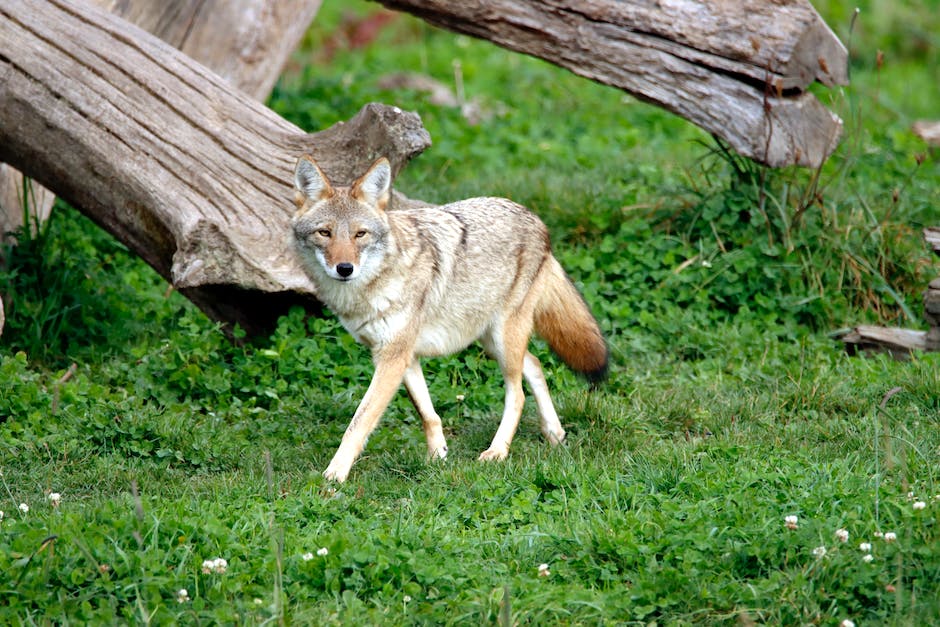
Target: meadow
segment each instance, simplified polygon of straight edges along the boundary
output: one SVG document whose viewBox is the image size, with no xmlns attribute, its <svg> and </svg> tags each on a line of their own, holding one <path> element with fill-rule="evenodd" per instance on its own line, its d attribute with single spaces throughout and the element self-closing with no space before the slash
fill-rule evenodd
<svg viewBox="0 0 940 627">
<path fill-rule="evenodd" d="M 394 185 L 410 197 L 440 202 L 481 195 L 502 195 L 533 208 L 551 229 L 555 251 L 602 325 L 611 349 L 611 378 L 593 392 L 536 341 L 568 440 L 554 449 L 541 439 L 531 399 L 506 462 L 477 463 L 496 427 L 503 399 L 502 376 L 477 346 L 423 366 L 451 448 L 446 462 L 427 464 L 420 421 L 403 392 L 397 396 L 346 483 L 331 486 L 321 476 L 372 374 L 369 356 L 333 319 L 291 311 L 270 337 L 236 343 L 120 244 L 63 202 L 36 234 L 23 233 L 0 271 L 7 321 L 0 348 L 0 624 L 284 624 L 919 625 L 940 620 L 940 354 L 848 356 L 837 338 L 839 331 L 863 322 L 923 329 L 921 294 L 940 269 L 921 239 L 922 227 L 940 224 L 940 154 L 910 132 L 915 119 L 940 117 L 940 2 L 865 1 L 851 31 L 853 5 L 837 0 L 814 3 L 851 51 L 851 86 L 815 92 L 846 121 L 843 144 L 821 170 L 769 170 L 742 159 L 683 119 L 546 64 L 400 16 L 385 22 L 374 38 L 355 36 L 379 8 L 374 4 L 328 0 L 268 102 L 279 114 L 308 130 L 323 129 L 376 100 L 419 112 L 434 144 L 404 169 Z M 419 72 L 460 93 L 475 113 L 433 103 L 425 90 L 382 87 L 395 72 Z"/>
</svg>

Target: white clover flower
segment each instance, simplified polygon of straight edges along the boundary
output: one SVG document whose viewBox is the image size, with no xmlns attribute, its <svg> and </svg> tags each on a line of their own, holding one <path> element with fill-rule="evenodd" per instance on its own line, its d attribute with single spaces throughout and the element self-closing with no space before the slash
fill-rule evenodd
<svg viewBox="0 0 940 627">
<path fill-rule="evenodd" d="M 849 532 L 845 529 L 841 528 L 836 530 L 835 535 L 836 539 L 843 543 L 847 542 L 849 538 Z"/>
<path fill-rule="evenodd" d="M 25 503 L 21 503 L 18 507 L 18 508 L 21 512 L 25 514 L 29 512 L 29 506 Z"/>
<path fill-rule="evenodd" d="M 253 603 L 257 606 L 263 605 L 264 601 L 260 598 L 254 598 L 253 601 Z"/>
<path fill-rule="evenodd" d="M 864 552 L 866 552 L 866 553 L 871 551 L 872 547 L 871 543 L 867 542 L 863 542 L 859 544 L 859 549 Z"/>
<path fill-rule="evenodd" d="M 328 555 L 329 552 L 327 547 L 321 547 L 321 548 L 317 550 L 317 555 L 322 557 Z"/>
<path fill-rule="evenodd" d="M 787 529 L 794 530 L 798 528 L 798 517 L 795 515 L 787 515 L 784 520 L 785 520 L 785 525 Z"/>
<path fill-rule="evenodd" d="M 538 566 L 538 577 L 546 577 L 550 575 L 549 565 L 547 563 L 543 563 Z"/>
<path fill-rule="evenodd" d="M 926 502 L 922 501 L 915 501 L 912 506 L 914 510 L 922 510 L 926 508 Z"/>
<path fill-rule="evenodd" d="M 827 551 L 824 546 L 819 546 L 814 548 L 812 552 L 813 556 L 817 558 L 822 558 L 826 555 Z"/>
<path fill-rule="evenodd" d="M 62 498 L 60 493 L 56 492 L 51 492 L 47 497 L 53 507 L 58 507 L 60 503 Z"/>
<path fill-rule="evenodd" d="M 404 595 L 403 600 L 403 602 L 407 604 L 408 603 L 412 601 L 412 597 L 409 595 Z"/>
<path fill-rule="evenodd" d="M 840 623 L 840 627 L 855 627 L 855 622 L 849 619 L 845 619 Z"/>
<path fill-rule="evenodd" d="M 874 537 L 875 537 L 880 539 L 884 537 L 884 533 L 880 531 L 877 531 L 873 533 Z"/>
<path fill-rule="evenodd" d="M 897 538 L 896 533 L 894 532 L 888 532 L 884 533 L 884 540 L 887 542 L 894 542 Z"/>
<path fill-rule="evenodd" d="M 214 572 L 219 574 L 223 574 L 226 572 L 228 564 L 224 558 L 214 558 L 216 559 L 204 560 L 202 564 L 202 570 L 203 574 L 208 574 Z"/>
<path fill-rule="evenodd" d="M 302 553 L 301 558 L 305 561 L 309 561 L 313 559 L 314 555 L 310 552 L 307 552 L 303 554 Z"/>
<path fill-rule="evenodd" d="M 456 397 L 455 397 L 458 402 L 463 402 L 465 399 L 465 395 L 463 394 L 457 394 Z"/>
<path fill-rule="evenodd" d="M 177 591 L 177 599 L 178 603 L 184 603 L 190 600 L 190 597 L 187 589 L 183 588 Z"/>
<path fill-rule="evenodd" d="M 873 561 L 874 558 L 872 554 L 868 553 L 862 557 L 862 559 L 865 563 L 869 563 Z"/>
</svg>

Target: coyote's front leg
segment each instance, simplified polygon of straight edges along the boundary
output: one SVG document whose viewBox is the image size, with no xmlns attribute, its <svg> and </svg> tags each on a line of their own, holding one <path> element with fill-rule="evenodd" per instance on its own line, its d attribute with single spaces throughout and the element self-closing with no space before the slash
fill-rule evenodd
<svg viewBox="0 0 940 627">
<path fill-rule="evenodd" d="M 367 391 L 359 405 L 342 439 L 340 446 L 323 474 L 326 479 L 341 482 L 346 480 L 352 466 L 364 448 L 366 440 L 375 428 L 402 381 L 406 370 L 413 359 L 413 351 L 399 348 L 385 347 L 375 354 L 375 371 Z"/>
<path fill-rule="evenodd" d="M 427 442 L 429 459 L 445 459 L 448 451 L 446 440 L 442 428 L 442 422 L 435 410 L 417 357 L 412 362 L 406 371 L 404 377 L 405 385 L 412 402 L 419 413 Z"/>
</svg>

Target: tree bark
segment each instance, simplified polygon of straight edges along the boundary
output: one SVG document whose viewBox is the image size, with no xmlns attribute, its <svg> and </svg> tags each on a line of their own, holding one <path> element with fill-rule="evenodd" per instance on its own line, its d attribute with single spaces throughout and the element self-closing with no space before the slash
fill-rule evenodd
<svg viewBox="0 0 940 627">
<path fill-rule="evenodd" d="M 232 84 L 260 101 L 267 98 L 288 57 L 302 37 L 319 8 L 322 0 L 168 0 L 161 2 L 146 0 L 89 0 L 98 6 L 124 18 L 163 40 L 214 71 Z M 25 208 L 32 226 L 47 220 L 56 196 L 37 184 L 26 182 L 16 169 L 0 164 L 0 239 L 23 224 Z"/>
<path fill-rule="evenodd" d="M 351 120 L 310 136 L 236 89 L 202 65 L 131 24 L 90 4 L 68 0 L 0 0 L 0 157 L 69 202 L 114 235 L 214 319 L 241 325 L 249 334 L 265 332 L 292 303 L 315 305 L 315 288 L 297 260 L 288 234 L 293 204 L 292 173 L 297 155 L 310 152 L 337 183 L 349 182 L 381 154 L 388 157 L 396 170 L 431 142 L 417 115 L 380 105 L 368 105 Z"/>
<path fill-rule="evenodd" d="M 410 12 L 435 25 L 488 40 L 515 51 L 542 58 L 598 82 L 614 86 L 686 118 L 729 143 L 738 153 L 772 166 L 818 166 L 836 149 L 843 123 L 804 88 L 816 79 L 827 85 L 847 84 L 847 51 L 806 0 L 738 0 L 734 2 L 623 0 L 470 0 L 459 2 L 444 0 L 378 0 L 390 8 Z"/>
<path fill-rule="evenodd" d="M 180 51 L 206 66 L 238 88 L 260 101 L 267 99 L 289 56 L 303 36 L 320 7 L 322 0 L 168 0 L 157 2 L 150 0 L 93 0 L 100 6 L 153 34 Z"/>
</svg>

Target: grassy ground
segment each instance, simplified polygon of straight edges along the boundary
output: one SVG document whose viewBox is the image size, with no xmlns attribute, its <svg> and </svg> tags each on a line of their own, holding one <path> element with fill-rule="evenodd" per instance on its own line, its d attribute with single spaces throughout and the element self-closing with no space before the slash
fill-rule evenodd
<svg viewBox="0 0 940 627">
<path fill-rule="evenodd" d="M 847 120 L 846 140 L 814 184 L 811 172 L 768 172 L 724 154 L 707 135 L 676 117 L 546 65 L 400 17 L 363 42 L 361 22 L 376 6 L 329 2 L 271 100 L 276 111 L 312 131 L 351 116 L 367 101 L 379 100 L 420 112 L 435 144 L 403 172 L 396 186 L 412 197 L 441 201 L 482 194 L 508 196 L 535 209 L 550 225 L 557 254 L 578 283 L 609 337 L 613 360 L 610 382 L 592 394 L 540 345 L 569 444 L 554 451 L 541 441 L 530 404 L 507 463 L 476 464 L 495 428 L 502 397 L 499 373 L 476 349 L 426 365 L 431 392 L 446 425 L 452 457 L 427 466 L 419 421 L 404 397 L 395 400 L 347 483 L 334 490 L 320 477 L 371 375 L 368 357 L 333 320 L 286 316 L 271 339 L 235 347 L 180 296 L 170 294 L 152 271 L 69 207 L 59 207 L 44 230 L 10 255 L 0 281 L 8 316 L 0 350 L 0 620 L 12 623 L 613 624 L 926 624 L 940 615 L 940 354 L 917 355 L 905 362 L 845 357 L 832 331 L 868 321 L 920 327 L 921 291 L 939 272 L 919 237 L 923 225 L 940 223 L 938 159 L 909 130 L 914 119 L 938 116 L 938 3 L 865 3 L 850 38 L 851 5 L 834 1 L 817 5 L 852 51 L 852 87 L 819 94 Z M 380 77 L 407 69 L 462 88 L 486 115 L 477 125 L 418 91 L 381 89 Z"/>
</svg>

